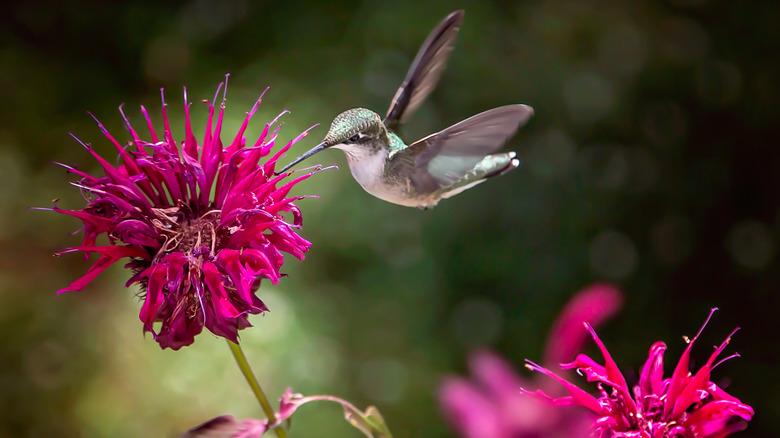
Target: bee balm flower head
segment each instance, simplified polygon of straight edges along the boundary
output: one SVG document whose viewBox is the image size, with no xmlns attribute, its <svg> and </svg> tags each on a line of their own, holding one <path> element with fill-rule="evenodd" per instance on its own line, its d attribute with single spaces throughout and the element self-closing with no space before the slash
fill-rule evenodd
<svg viewBox="0 0 780 438">
<path fill-rule="evenodd" d="M 638 382 L 631 391 L 618 367 L 603 343 L 589 324 L 585 325 L 601 352 L 604 360 L 603 364 L 581 353 L 573 362 L 561 365 L 565 369 L 575 369 L 590 382 L 598 382 L 599 394 L 594 396 L 547 369 L 527 360 L 527 367 L 550 377 L 562 385 L 568 393 L 566 397 L 553 398 L 540 391 L 535 393 L 557 405 L 579 405 L 592 411 L 596 416 L 593 428 L 595 436 L 606 438 L 721 438 L 743 429 L 754 414 L 753 408 L 728 393 L 710 380 L 712 370 L 724 361 L 739 355 L 735 354 L 718 360 L 733 336 L 735 330 L 716 348 L 704 365 L 695 372 L 690 372 L 691 350 L 712 315 L 718 309 L 713 309 L 701 329 L 689 342 L 670 377 L 664 377 L 664 355 L 667 345 L 659 341 L 650 346 L 649 356 L 640 373 Z"/>
<path fill-rule="evenodd" d="M 190 104 L 184 91 L 184 139 L 174 139 L 162 91 L 162 129 L 155 127 L 146 109 L 141 107 L 145 128 L 137 130 L 119 107 L 130 141 L 126 148 L 96 119 L 99 129 L 120 156 L 116 164 L 104 158 L 91 146 L 74 137 L 102 168 L 102 174 L 94 175 L 63 164 L 67 171 L 80 178 L 72 184 L 81 189 L 87 200 L 86 206 L 75 211 L 54 207 L 53 211 L 80 219 L 83 224 L 83 240 L 80 245 L 62 250 L 59 254 L 77 252 L 99 256 L 85 274 L 58 292 L 80 291 L 111 265 L 121 259 L 130 259 L 126 266 L 134 273 L 126 285 L 138 283 L 144 292 L 140 316 L 145 332 L 151 332 L 161 347 L 176 349 L 191 344 L 204 326 L 215 334 L 237 342 L 238 330 L 249 326 L 248 316 L 269 310 L 256 295 L 262 278 L 278 283 L 285 252 L 302 259 L 312 244 L 296 233 L 302 224 L 302 215 L 295 202 L 303 197 L 288 195 L 295 185 L 315 173 L 319 168 L 288 181 L 289 173 L 274 175 L 275 163 L 291 146 L 307 135 L 307 130 L 274 152 L 279 130 L 278 117 L 267 123 L 255 143 L 247 143 L 244 133 L 262 101 L 262 95 L 250 109 L 237 132 L 224 146 L 221 138 L 226 99 L 223 90 L 221 104 L 216 105 L 220 90 L 227 87 L 227 77 L 208 106 L 208 115 L 202 138 L 195 137 L 190 117 Z M 99 236 L 105 236 L 106 244 L 97 244 Z"/>
</svg>

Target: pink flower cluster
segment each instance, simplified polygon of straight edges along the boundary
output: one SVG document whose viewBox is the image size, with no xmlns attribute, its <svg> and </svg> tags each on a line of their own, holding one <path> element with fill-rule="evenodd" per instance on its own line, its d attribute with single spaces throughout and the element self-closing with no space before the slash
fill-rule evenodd
<svg viewBox="0 0 780 438">
<path fill-rule="evenodd" d="M 711 380 L 712 370 L 725 361 L 739 355 L 734 354 L 718 360 L 736 331 L 731 332 L 696 372 L 690 372 L 691 351 L 716 309 L 712 310 L 704 325 L 688 344 L 670 377 L 664 377 L 664 355 L 667 345 L 659 341 L 652 345 L 636 385 L 631 388 L 592 326 L 602 323 L 620 308 L 621 298 L 616 289 L 605 285 L 596 285 L 578 293 L 566 307 L 556 323 L 548 341 L 544 367 L 528 360 L 526 367 L 553 379 L 548 381 L 528 380 L 517 376 L 504 361 L 489 353 L 479 353 L 472 358 L 471 367 L 475 377 L 474 381 L 457 378 L 448 378 L 441 390 L 441 400 L 446 416 L 464 438 L 596 437 L 601 438 L 721 438 L 744 429 L 753 416 L 753 408 L 728 393 Z M 559 363 L 564 370 L 574 370 L 589 381 L 597 383 L 598 394 L 592 395 L 549 369 Z M 581 350 L 588 334 L 595 341 L 603 356 L 603 363 L 576 352 Z M 568 406 L 579 406 L 587 409 L 564 409 Z"/>
<path fill-rule="evenodd" d="M 737 354 L 718 360 L 736 331 L 732 331 L 721 344 L 717 346 L 704 365 L 695 373 L 690 372 L 691 350 L 712 315 L 718 309 L 713 309 L 697 334 L 689 342 L 670 377 L 664 377 L 664 354 L 667 348 L 665 343 L 658 341 L 650 347 L 648 358 L 641 370 L 638 383 L 631 389 L 605 346 L 588 323 L 584 324 L 600 350 L 604 360 L 603 364 L 581 353 L 573 362 L 561 366 L 565 369 L 575 369 L 590 382 L 596 382 L 599 390 L 598 395 L 594 396 L 544 367 L 527 360 L 529 368 L 552 378 L 565 388 L 569 395 L 562 397 L 549 397 L 542 391 L 535 393 L 560 406 L 578 405 L 586 408 L 597 416 L 593 426 L 595 436 L 603 438 L 720 438 L 744 429 L 754 414 L 753 408 L 728 393 L 711 380 L 711 373 L 714 368 Z"/>
<path fill-rule="evenodd" d="M 470 366 L 475 379 L 469 380 L 458 377 L 452 377 L 445 380 L 440 392 L 440 399 L 446 418 L 464 438 L 524 438 L 541 437 L 558 438 L 587 436 L 594 416 L 585 412 L 564 411 L 553 407 L 545 401 L 527 394 L 523 389 L 532 387 L 555 391 L 548 381 L 532 380 L 518 376 L 506 362 L 492 353 L 480 352 L 471 357 Z M 595 324 L 601 324 L 618 312 L 622 304 L 622 296 L 614 287 L 604 284 L 597 284 L 580 291 L 567 305 L 557 320 L 548 338 L 544 363 L 555 364 L 572 359 L 582 347 L 587 337 L 581 327 L 582 321 L 591 321 Z"/>
</svg>

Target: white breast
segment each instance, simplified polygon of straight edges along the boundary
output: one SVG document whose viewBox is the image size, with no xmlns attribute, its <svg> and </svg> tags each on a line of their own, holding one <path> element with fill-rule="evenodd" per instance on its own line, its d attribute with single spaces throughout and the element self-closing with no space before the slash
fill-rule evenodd
<svg viewBox="0 0 780 438">
<path fill-rule="evenodd" d="M 380 184 L 383 180 L 384 168 L 388 154 L 387 150 L 382 148 L 375 150 L 369 150 L 351 145 L 345 145 L 341 148 L 346 154 L 351 172 L 354 178 L 363 188 L 367 190 Z"/>
<path fill-rule="evenodd" d="M 402 205 L 412 206 L 417 205 L 412 200 L 407 198 L 402 185 L 394 184 L 387 184 L 384 175 L 384 170 L 388 155 L 387 149 L 381 148 L 377 150 L 368 150 L 364 148 L 351 145 L 337 145 L 333 147 L 343 150 L 346 154 L 350 170 L 354 178 L 364 190 L 372 195 L 389 202 Z"/>
</svg>

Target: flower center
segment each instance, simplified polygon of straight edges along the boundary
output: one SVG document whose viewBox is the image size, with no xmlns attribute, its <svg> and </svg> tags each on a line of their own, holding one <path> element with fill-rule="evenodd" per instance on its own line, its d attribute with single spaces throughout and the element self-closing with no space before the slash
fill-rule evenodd
<svg viewBox="0 0 780 438">
<path fill-rule="evenodd" d="M 221 212 L 217 210 L 213 210 L 194 220 L 186 220 L 181 223 L 178 235 L 179 241 L 177 248 L 180 251 L 190 255 L 197 256 L 214 253 L 220 239 L 217 230 Z"/>
</svg>

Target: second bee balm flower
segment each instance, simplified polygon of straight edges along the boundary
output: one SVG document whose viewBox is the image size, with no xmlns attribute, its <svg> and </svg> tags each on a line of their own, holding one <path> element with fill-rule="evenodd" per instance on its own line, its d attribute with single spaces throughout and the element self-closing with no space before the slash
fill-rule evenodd
<svg viewBox="0 0 780 438">
<path fill-rule="evenodd" d="M 596 382 L 599 390 L 598 395 L 592 395 L 555 373 L 528 360 L 527 368 L 552 378 L 564 387 L 569 395 L 558 398 L 550 398 L 542 391 L 535 393 L 540 397 L 560 406 L 578 405 L 591 411 L 597 418 L 593 424 L 593 436 L 601 438 L 722 438 L 744 429 L 755 414 L 753 408 L 730 394 L 711 380 L 712 371 L 725 361 L 739 355 L 734 354 L 719 360 L 736 330 L 731 333 L 711 354 L 706 362 L 695 372 L 691 370 L 691 351 L 707 323 L 717 309 L 713 309 L 699 332 L 690 340 L 669 377 L 664 377 L 664 354 L 667 348 L 665 343 L 658 341 L 650 347 L 648 358 L 640 371 L 638 382 L 631 388 L 606 348 L 589 323 L 584 324 L 603 356 L 603 364 L 584 354 L 578 355 L 573 362 L 561 366 L 566 369 L 575 369 L 590 382 Z"/>
<path fill-rule="evenodd" d="M 220 85 L 213 101 L 208 104 L 208 115 L 203 135 L 197 139 L 192 128 L 186 91 L 184 95 L 184 140 L 176 141 L 170 126 L 164 96 L 162 107 L 162 129 L 155 128 L 145 108 L 141 107 L 146 133 L 135 129 L 119 108 L 131 142 L 125 147 L 98 121 L 98 127 L 119 155 L 118 165 L 104 158 L 89 145 L 76 139 L 102 167 L 103 175 L 92 175 L 69 166 L 63 167 L 81 179 L 73 184 L 86 194 L 87 206 L 76 211 L 53 207 L 56 212 L 75 217 L 82 221 L 84 236 L 81 245 L 63 250 L 59 254 L 75 252 L 98 255 L 98 259 L 83 276 L 58 292 L 80 291 L 112 264 L 123 258 L 130 259 L 126 266 L 133 272 L 126 285 L 138 283 L 144 292 L 140 316 L 145 332 L 151 332 L 161 347 L 176 349 L 191 344 L 204 326 L 215 334 L 237 343 L 238 330 L 249 326 L 248 316 L 269 310 L 256 295 L 263 277 L 275 283 L 279 280 L 285 252 L 302 259 L 312 244 L 296 233 L 302 224 L 302 215 L 295 203 L 302 196 L 288 196 L 293 186 L 315 173 L 311 171 L 287 182 L 290 172 L 274 176 L 276 162 L 290 147 L 305 136 L 304 132 L 274 152 L 279 128 L 274 126 L 279 117 L 265 124 L 255 143 L 247 143 L 244 134 L 261 101 L 262 95 L 247 114 L 238 131 L 225 146 L 221 140 L 225 103 L 225 93 L 219 106 L 214 105 L 224 83 Z M 107 236 L 107 245 L 97 245 L 96 241 L 101 234 Z"/>
</svg>

